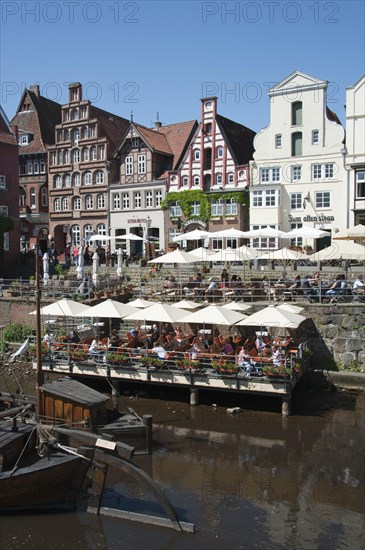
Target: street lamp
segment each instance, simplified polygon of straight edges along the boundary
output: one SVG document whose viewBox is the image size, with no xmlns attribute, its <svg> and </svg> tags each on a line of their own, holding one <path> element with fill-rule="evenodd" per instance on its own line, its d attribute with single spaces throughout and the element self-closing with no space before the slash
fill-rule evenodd
<svg viewBox="0 0 365 550">
<path fill-rule="evenodd" d="M 149 235 L 149 230 L 151 226 L 152 222 L 152 221 L 149 216 L 148 216 L 146 220 L 146 231 L 147 249 L 147 261 L 149 261 L 151 259 Z"/>
</svg>

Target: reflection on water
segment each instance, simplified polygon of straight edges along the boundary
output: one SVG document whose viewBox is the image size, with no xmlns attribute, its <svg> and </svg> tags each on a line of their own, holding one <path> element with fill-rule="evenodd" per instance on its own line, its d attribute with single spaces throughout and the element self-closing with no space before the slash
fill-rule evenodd
<svg viewBox="0 0 365 550">
<path fill-rule="evenodd" d="M 185 403 L 147 399 L 131 401 L 121 397 L 122 404 L 132 405 L 139 414 L 152 413 L 154 418 L 154 457 L 137 457 L 135 461 L 149 472 L 164 490 L 178 511 L 180 519 L 196 523 L 196 535 L 179 534 L 165 529 L 134 524 L 110 518 L 92 516 L 85 513 L 39 516 L 2 517 L 0 525 L 0 542 L 3 549 L 127 549 L 161 548 L 172 549 L 222 549 L 280 548 L 297 549 L 362 548 L 364 503 L 364 395 L 349 392 L 333 394 L 311 392 L 298 401 L 294 416 L 287 419 L 276 413 L 245 410 L 237 416 L 228 415 L 224 407 L 200 406 L 193 409 Z M 142 493 L 141 488 L 111 469 L 104 504 L 154 514 L 160 511 L 151 496 Z"/>
</svg>

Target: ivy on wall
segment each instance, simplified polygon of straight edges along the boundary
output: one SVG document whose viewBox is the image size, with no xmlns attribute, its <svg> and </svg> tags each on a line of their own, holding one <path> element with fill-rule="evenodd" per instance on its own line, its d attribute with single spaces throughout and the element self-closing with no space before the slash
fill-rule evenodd
<svg viewBox="0 0 365 550">
<path fill-rule="evenodd" d="M 186 219 L 190 219 L 197 218 L 202 220 L 207 223 L 209 222 L 211 215 L 211 202 L 220 199 L 225 201 L 234 200 L 238 203 L 249 207 L 249 194 L 242 191 L 216 193 L 212 194 L 207 194 L 201 190 L 183 190 L 185 191 L 173 192 L 169 192 L 166 196 L 161 205 L 162 209 L 167 210 L 170 204 L 174 202 L 180 205 L 182 211 Z M 192 204 L 197 201 L 200 205 L 199 216 L 192 216 Z"/>
</svg>

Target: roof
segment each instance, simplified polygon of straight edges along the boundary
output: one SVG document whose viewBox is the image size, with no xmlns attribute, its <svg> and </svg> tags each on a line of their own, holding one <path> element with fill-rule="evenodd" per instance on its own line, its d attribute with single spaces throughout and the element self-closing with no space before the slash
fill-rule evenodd
<svg viewBox="0 0 365 550">
<path fill-rule="evenodd" d="M 171 155 L 173 154 L 171 150 L 165 134 L 161 131 L 162 128 L 158 131 L 136 124 L 136 128 L 147 144 L 154 150 L 161 153 Z"/>
<path fill-rule="evenodd" d="M 22 131 L 33 134 L 34 139 L 27 145 L 20 147 L 20 154 L 27 154 L 46 153 L 46 145 L 55 144 L 55 125 L 61 123 L 61 105 L 26 88 L 23 93 L 17 112 L 11 122 L 12 125 L 16 125 Z M 21 111 L 24 100 L 27 95 L 34 109 L 27 111 Z"/>
<path fill-rule="evenodd" d="M 17 140 L 16 139 L 10 128 L 8 120 L 2 108 L 0 108 L 0 142 L 5 144 L 18 146 Z"/>
<path fill-rule="evenodd" d="M 165 135 L 171 151 L 174 156 L 173 166 L 172 169 L 176 169 L 180 162 L 198 125 L 197 120 L 189 120 L 191 121 L 182 122 L 174 124 L 163 126 L 160 128 L 159 132 Z"/>
<path fill-rule="evenodd" d="M 226 143 L 229 148 L 236 165 L 243 165 L 248 163 L 253 157 L 254 150 L 253 141 L 256 134 L 254 131 L 238 123 L 217 114 L 216 119 L 218 125 L 221 131 Z"/>
<path fill-rule="evenodd" d="M 124 118 L 91 105 L 91 117 L 97 118 L 100 131 L 100 136 L 108 138 L 109 144 L 109 151 L 112 152 L 114 151 L 120 141 L 121 136 L 123 136 L 129 126 L 130 121 Z"/>
<path fill-rule="evenodd" d="M 44 384 L 40 389 L 42 393 L 46 393 L 58 397 L 74 402 L 78 403 L 82 405 L 93 406 L 103 403 L 108 400 L 108 397 L 101 393 L 77 381 L 67 378 L 62 378 L 50 383 Z"/>
</svg>

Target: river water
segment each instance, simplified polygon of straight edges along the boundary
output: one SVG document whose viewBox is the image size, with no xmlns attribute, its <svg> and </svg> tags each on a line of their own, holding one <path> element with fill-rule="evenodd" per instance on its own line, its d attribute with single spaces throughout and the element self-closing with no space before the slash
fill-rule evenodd
<svg viewBox="0 0 365 550">
<path fill-rule="evenodd" d="M 293 397 L 293 415 L 287 419 L 281 418 L 279 402 L 249 398 L 242 413 L 233 416 L 228 414 L 222 397 L 206 397 L 205 403 L 194 408 L 186 403 L 186 395 L 177 394 L 174 401 L 159 398 L 156 394 L 138 398 L 123 395 L 119 401 L 120 407 L 131 406 L 140 414 L 152 413 L 154 422 L 153 455 L 136 457 L 134 461 L 148 471 L 163 489 L 175 507 L 181 520 L 195 524 L 196 534 L 182 534 L 169 530 L 86 513 L 82 503 L 77 513 L 9 516 L 0 518 L 0 545 L 2 550 L 40 550 L 187 549 L 324 549 L 363 549 L 364 538 L 364 393 L 318 390 L 301 387 Z M 133 483 L 111 470 L 103 505 L 156 514 L 159 507 Z"/>
</svg>

